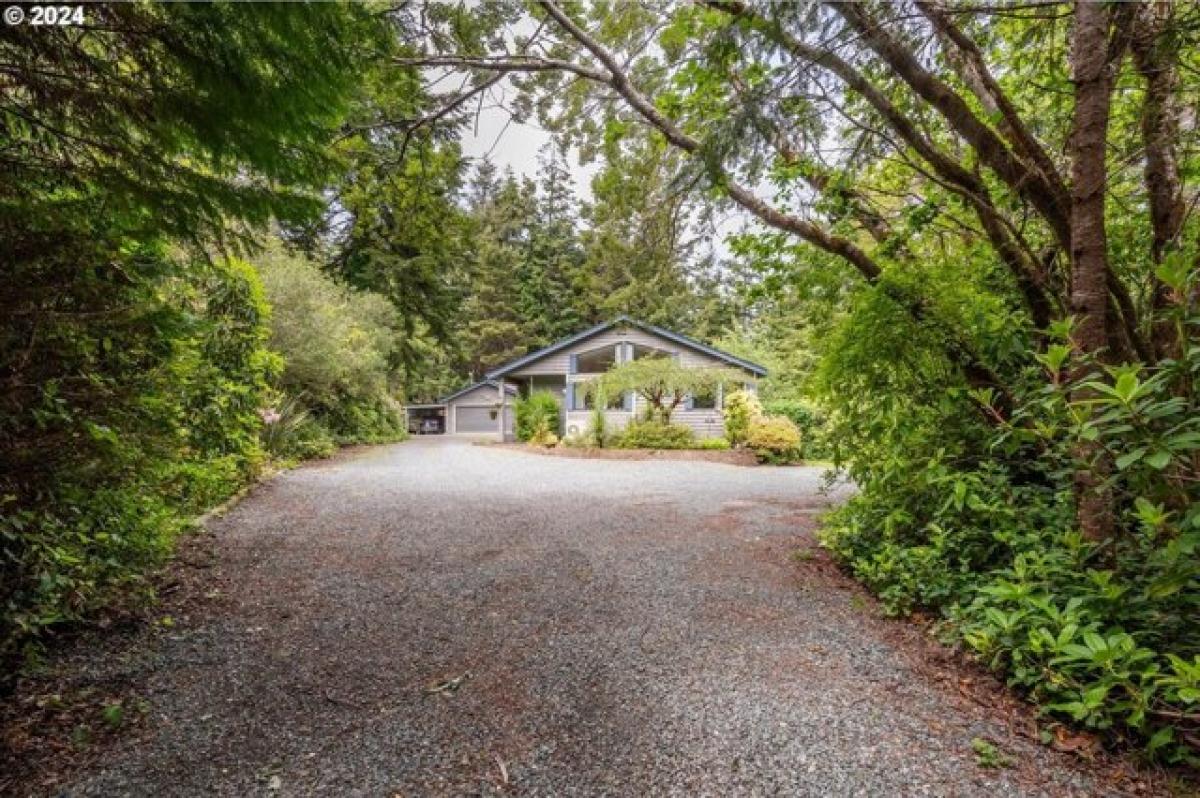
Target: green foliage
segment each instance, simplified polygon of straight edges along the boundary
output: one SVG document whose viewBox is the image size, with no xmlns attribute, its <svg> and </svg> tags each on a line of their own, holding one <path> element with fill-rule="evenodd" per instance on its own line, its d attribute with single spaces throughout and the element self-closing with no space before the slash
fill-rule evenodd
<svg viewBox="0 0 1200 798">
<path fill-rule="evenodd" d="M 689 427 L 666 423 L 660 420 L 633 420 L 616 436 L 614 444 L 617 448 L 634 449 L 685 449 L 692 448 L 695 442 L 694 433 Z"/>
<path fill-rule="evenodd" d="M 976 755 L 976 760 L 979 766 L 985 768 L 1007 768 L 1013 764 L 1012 758 L 1006 754 L 993 743 L 983 738 L 976 737 L 972 739 L 971 746 Z"/>
<path fill-rule="evenodd" d="M 551 429 L 548 425 L 548 419 L 542 416 L 535 424 L 532 433 L 528 439 L 530 444 L 549 448 L 555 446 L 559 441 L 558 436 Z"/>
<path fill-rule="evenodd" d="M 672 357 L 645 357 L 615 365 L 584 389 L 607 396 L 616 396 L 631 392 L 637 393 L 644 401 L 646 409 L 646 420 L 657 420 L 670 425 L 671 415 L 685 400 L 688 395 L 710 392 L 723 383 L 734 384 L 742 382 L 746 377 L 735 370 L 723 368 L 702 368 L 686 365 Z"/>
<path fill-rule="evenodd" d="M 299 397 L 291 396 L 283 399 L 275 404 L 262 410 L 263 426 L 262 438 L 265 451 L 273 458 L 280 461 L 301 460 L 328 457 L 336 450 L 336 444 L 328 430 L 313 418 L 311 414 L 301 403 Z"/>
<path fill-rule="evenodd" d="M 775 400 L 764 403 L 763 410 L 768 415 L 786 417 L 795 425 L 799 432 L 801 443 L 801 455 L 803 459 L 819 459 L 828 456 L 829 452 L 822 440 L 826 421 L 820 411 L 806 402 L 794 400 Z"/>
<path fill-rule="evenodd" d="M 949 631 L 1053 714 L 1110 735 L 1140 738 L 1157 757 L 1176 762 L 1194 758 L 1187 741 L 1200 727 L 1197 657 L 1200 653 L 1200 558 L 1200 501 L 1195 454 L 1200 448 L 1200 403 L 1194 385 L 1200 370 L 1200 348 L 1190 347 L 1181 359 L 1167 359 L 1152 367 L 1111 367 L 1081 379 L 1089 392 L 1075 395 L 1069 382 L 1030 382 L 1006 423 L 996 428 L 958 426 L 910 412 L 910 405 L 871 402 L 877 417 L 859 432 L 868 408 L 839 411 L 836 431 L 854 442 L 875 438 L 851 470 L 862 492 L 834 515 L 823 536 L 827 545 L 879 594 L 892 613 L 921 607 L 941 609 Z M 1114 469 L 1108 483 L 1119 512 L 1119 535 L 1109 542 L 1088 541 L 1075 531 L 1073 477 L 1080 441 L 1099 442 L 1113 457 Z M 1060 368 L 1051 345 L 1044 366 L 1054 373 Z M 990 453 L 986 459 L 968 457 L 966 443 Z M 881 427 L 895 438 L 879 442 Z"/>
<path fill-rule="evenodd" d="M 383 296 L 338 284 L 309 260 L 273 249 L 258 259 L 258 266 L 272 310 L 269 346 L 283 357 L 283 368 L 275 384 L 285 398 L 267 413 L 280 415 L 283 427 L 270 433 L 295 432 L 280 436 L 279 444 L 294 457 L 327 453 L 327 439 L 345 443 L 381 442 L 403 438 L 405 427 L 403 412 L 390 394 L 395 378 L 395 347 L 404 334 L 397 311 Z M 329 431 L 324 435 L 314 428 L 319 425 Z M 287 412 L 289 403 L 300 405 Z"/>
<path fill-rule="evenodd" d="M 229 496 L 255 475 L 265 456 L 259 440 L 260 411 L 281 364 L 265 347 L 269 314 L 257 276 L 248 265 L 219 256 L 221 243 L 243 242 L 271 218 L 292 223 L 320 210 L 318 194 L 333 165 L 326 148 L 342 121 L 346 93 L 356 82 L 358 59 L 388 28 L 360 7 L 303 5 L 254 8 L 225 4 L 133 4 L 89 7 L 87 28 L 10 26 L 0 40 L 7 81 L 0 137 L 6 172 L 0 183 L 0 251 L 4 252 L 0 305 L 0 505 L 0 683 L 15 677 L 20 656 L 56 625 L 89 618 L 118 602 L 150 594 L 149 575 L 164 559 L 189 516 Z"/>
<path fill-rule="evenodd" d="M 802 459 L 801 436 L 797 426 L 786 416 L 759 416 L 752 419 L 747 434 L 745 444 L 761 461 L 776 464 L 785 464 L 798 462 Z"/>
<path fill-rule="evenodd" d="M 731 444 L 724 438 L 705 438 L 695 442 L 694 448 L 702 450 L 717 451 L 722 451 L 732 449 Z"/>
<path fill-rule="evenodd" d="M 546 391 L 535 391 L 526 397 L 519 397 L 515 403 L 515 423 L 517 439 L 524 441 L 530 441 L 540 427 L 552 432 L 560 427 L 560 405 L 553 393 Z"/>
<path fill-rule="evenodd" d="M 594 405 L 589 417 L 589 426 L 587 434 L 593 445 L 603 447 L 606 442 L 606 411 L 608 403 L 605 391 L 600 389 L 594 398 Z"/>
<path fill-rule="evenodd" d="M 763 414 L 763 409 L 756 395 L 750 391 L 740 390 L 731 393 L 724 397 L 723 408 L 725 435 L 730 444 L 736 446 L 745 443 L 750 431 L 751 423 Z"/>
<path fill-rule="evenodd" d="M 9 667 L 48 627 L 85 618 L 121 598 L 148 594 L 147 573 L 164 560 L 188 516 L 228 497 L 255 475 L 265 457 L 258 443 L 259 408 L 278 362 L 264 349 L 268 312 L 254 271 L 236 261 L 194 266 L 189 274 L 158 248 L 101 249 L 109 242 L 78 241 L 23 264 L 25 269 L 57 271 L 59 257 L 102 263 L 124 275 L 122 283 L 71 282 L 68 292 L 26 294 L 26 301 L 48 308 L 63 303 L 92 312 L 43 316 L 35 345 L 4 366 L 28 380 L 22 392 L 12 395 L 0 416 L 3 434 L 0 529 L 0 603 L 6 608 L 0 626 L 0 659 Z"/>
</svg>

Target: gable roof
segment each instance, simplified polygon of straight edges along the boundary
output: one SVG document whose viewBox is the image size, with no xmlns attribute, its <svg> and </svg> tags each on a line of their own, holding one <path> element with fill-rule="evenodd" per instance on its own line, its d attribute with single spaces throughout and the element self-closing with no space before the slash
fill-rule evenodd
<svg viewBox="0 0 1200 798">
<path fill-rule="evenodd" d="M 442 398 L 438 404 L 445 404 L 480 387 L 488 386 L 495 388 L 499 388 L 499 381 L 490 378 L 472 384 Z M 504 387 L 507 393 L 512 394 L 517 394 L 517 387 L 506 383 Z"/>
<path fill-rule="evenodd" d="M 767 375 L 767 368 L 707 345 L 681 334 L 637 320 L 625 315 L 620 315 L 612 319 L 560 340 L 548 346 L 511 361 L 486 374 L 486 379 L 492 380 L 588 338 L 622 324 L 626 324 L 654 334 L 748 371 L 760 377 Z"/>
</svg>

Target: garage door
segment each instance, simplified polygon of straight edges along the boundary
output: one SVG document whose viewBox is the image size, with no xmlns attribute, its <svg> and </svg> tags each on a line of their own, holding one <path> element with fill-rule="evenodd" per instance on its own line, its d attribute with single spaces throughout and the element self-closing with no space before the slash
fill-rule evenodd
<svg viewBox="0 0 1200 798">
<path fill-rule="evenodd" d="M 456 433 L 493 433 L 498 432 L 498 419 L 491 417 L 493 408 L 489 406 L 457 406 L 456 411 Z"/>
</svg>

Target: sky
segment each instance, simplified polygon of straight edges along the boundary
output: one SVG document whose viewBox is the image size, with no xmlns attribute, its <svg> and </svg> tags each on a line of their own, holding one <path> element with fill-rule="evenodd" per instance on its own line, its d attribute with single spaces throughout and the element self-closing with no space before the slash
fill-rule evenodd
<svg viewBox="0 0 1200 798">
<path fill-rule="evenodd" d="M 481 160 L 487 154 L 502 172 L 509 166 L 519 175 L 535 176 L 538 168 L 538 153 L 552 138 L 551 134 L 533 122 L 519 123 L 511 120 L 509 113 L 498 103 L 488 103 L 479 111 L 474 128 L 469 127 L 464 131 L 460 140 L 464 153 L 471 158 Z M 575 195 L 583 200 L 591 200 L 590 183 L 600 164 L 579 165 L 577 153 L 571 152 L 567 159 L 575 185 Z"/>
</svg>

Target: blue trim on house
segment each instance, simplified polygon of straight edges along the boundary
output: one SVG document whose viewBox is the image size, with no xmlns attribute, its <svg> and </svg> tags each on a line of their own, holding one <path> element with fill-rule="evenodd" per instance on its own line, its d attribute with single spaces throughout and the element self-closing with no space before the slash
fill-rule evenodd
<svg viewBox="0 0 1200 798">
<path fill-rule="evenodd" d="M 488 386 L 496 389 L 500 383 L 496 380 L 492 379 L 485 379 L 485 380 L 477 382 L 444 397 L 440 400 L 440 404 L 447 404 L 451 402 L 455 399 L 480 387 Z M 515 394 L 519 391 L 516 386 L 505 384 L 505 389 L 508 394 Z"/>
<path fill-rule="evenodd" d="M 636 320 L 624 314 L 563 339 L 555 343 L 509 362 L 484 375 L 489 381 L 586 339 L 620 324 L 628 324 L 639 328 L 744 369 L 762 377 L 768 373 L 765 367 L 732 355 L 675 332 Z"/>
<path fill-rule="evenodd" d="M 567 411 L 571 411 L 575 410 L 575 383 L 567 383 L 565 390 L 565 402 Z"/>
</svg>

